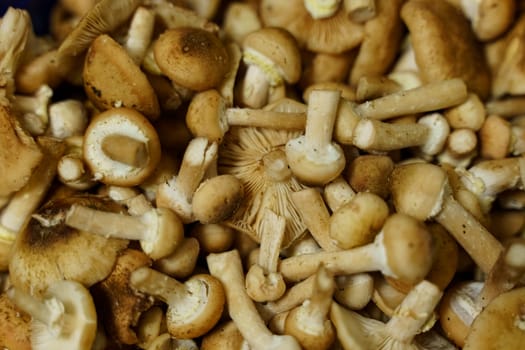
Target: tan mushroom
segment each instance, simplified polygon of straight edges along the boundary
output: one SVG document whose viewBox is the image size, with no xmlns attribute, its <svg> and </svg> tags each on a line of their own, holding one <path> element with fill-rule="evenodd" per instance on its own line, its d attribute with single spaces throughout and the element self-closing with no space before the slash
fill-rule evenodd
<svg viewBox="0 0 525 350">
<path fill-rule="evenodd" d="M 173 83 L 191 90 L 202 91 L 219 86 L 227 74 L 229 67 L 229 56 L 225 46 L 217 36 L 205 30 L 196 28 L 184 27 L 169 29 L 165 31 L 155 40 L 153 49 L 155 60 L 163 74 L 167 76 Z"/>
<path fill-rule="evenodd" d="M 0 346 L 6 349 L 31 350 L 31 316 L 23 311 L 14 304 L 12 300 L 9 299 L 6 293 L 2 292 L 0 295 L 0 314 L 2 318 L 2 327 L 0 330 Z"/>
<path fill-rule="evenodd" d="M 35 297 L 28 293 L 13 287 L 7 291 L 8 297 L 21 309 L 32 316 L 32 333 L 31 348 L 36 350 L 41 349 L 69 349 L 90 350 L 95 339 L 97 324 L 97 316 L 95 306 L 89 290 L 80 283 L 69 280 L 59 280 L 50 284 L 41 298 Z"/>
<path fill-rule="evenodd" d="M 482 100 L 486 100 L 490 93 L 490 71 L 486 59 L 466 17 L 456 8 L 447 1 L 417 0 L 412 0 L 405 3 L 401 10 L 401 16 L 409 31 L 417 63 L 421 77 L 424 82 L 435 82 L 453 78 L 459 78 L 464 80 L 470 91 L 477 93 Z M 450 36 L 458 40 L 449 40 Z"/>
<path fill-rule="evenodd" d="M 94 196 L 70 196 L 49 201 L 39 208 L 28 222 L 24 230 L 19 233 L 14 244 L 9 265 L 12 284 L 19 290 L 36 295 L 42 295 L 48 286 L 55 281 L 65 279 L 75 280 L 88 287 L 106 278 L 113 268 L 119 252 L 130 243 L 126 240 L 106 238 L 86 232 L 73 229 L 65 225 L 64 220 L 66 213 L 74 202 L 106 210 L 120 211 L 123 207 L 110 200 Z"/>
<path fill-rule="evenodd" d="M 233 228 L 227 226 L 223 223 L 215 224 L 204 224 L 196 223 L 193 227 L 190 234 L 198 240 L 200 248 L 206 253 L 219 253 L 230 249 L 234 242 L 235 238 L 235 233 Z"/>
<path fill-rule="evenodd" d="M 219 350 L 223 349 L 236 350 L 241 350 L 247 346 L 246 342 L 243 338 L 237 327 L 233 321 L 230 320 L 221 324 L 216 327 L 211 331 L 204 336 L 201 343 L 201 350 Z"/>
<path fill-rule="evenodd" d="M 353 189 L 357 192 L 370 192 L 386 199 L 390 192 L 388 185 L 388 178 L 394 168 L 394 164 L 393 159 L 386 155 L 378 155 L 364 154 L 366 155 L 361 155 L 352 160 L 347 167 L 344 175 L 352 189 Z"/>
<path fill-rule="evenodd" d="M 199 241 L 193 237 L 189 237 L 183 239 L 176 249 L 169 255 L 154 262 L 154 267 L 160 271 L 172 277 L 180 279 L 189 277 L 194 271 L 197 265 L 197 261 L 199 257 L 200 249 Z"/>
<path fill-rule="evenodd" d="M 195 338 L 204 335 L 213 328 L 220 319 L 224 305 L 224 291 L 218 279 L 208 274 L 196 274 L 183 283 L 162 273 L 147 267 L 143 267 L 131 272 L 130 283 L 133 288 L 139 291 L 150 295 L 164 302 L 168 305 L 166 313 L 166 322 L 169 333 L 176 338 L 185 339 Z"/>
<path fill-rule="evenodd" d="M 88 124 L 88 115 L 87 110 L 81 101 L 74 99 L 66 99 L 57 102 L 51 103 L 49 107 L 49 126 L 47 132 L 50 136 L 62 139 L 73 136 L 79 136 L 83 134 Z"/>
<path fill-rule="evenodd" d="M 48 85 L 42 85 L 37 89 L 33 95 L 25 95 L 15 94 L 12 106 L 18 116 L 23 128 L 31 134 L 35 136 L 44 134 L 48 128 L 49 124 L 49 107 L 53 93 L 53 91 Z"/>
<path fill-rule="evenodd" d="M 84 158 L 95 178 L 106 184 L 129 186 L 137 185 L 153 174 L 159 162 L 161 154 L 160 143 L 157 132 L 145 116 L 133 109 L 121 107 L 122 108 L 113 108 L 99 114 L 92 118 L 84 135 L 83 152 Z"/>
</svg>

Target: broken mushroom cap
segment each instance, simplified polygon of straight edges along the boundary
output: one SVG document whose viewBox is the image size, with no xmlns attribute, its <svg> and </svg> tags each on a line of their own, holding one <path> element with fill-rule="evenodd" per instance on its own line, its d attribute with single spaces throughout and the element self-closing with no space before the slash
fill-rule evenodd
<svg viewBox="0 0 525 350">
<path fill-rule="evenodd" d="M 166 315 L 167 328 L 170 334 L 176 338 L 185 339 L 195 338 L 204 335 L 214 327 L 221 317 L 225 301 L 224 289 L 219 279 L 207 274 L 198 274 L 194 275 L 184 283 L 178 281 L 162 273 L 147 267 L 142 267 L 132 272 L 130 279 L 131 286 L 141 292 L 154 296 L 168 304 Z"/>
<path fill-rule="evenodd" d="M 91 102 L 101 111 L 117 107 L 126 107 L 134 109 L 151 119 L 156 119 L 161 114 L 158 100 L 154 90 L 144 73 L 128 54 L 124 48 L 108 35 L 104 34 L 97 37 L 90 46 L 86 56 L 82 74 L 85 92 Z"/>
<path fill-rule="evenodd" d="M 38 350 L 51 349 L 72 349 L 87 350 L 91 349 L 95 339 L 97 327 L 97 314 L 92 297 L 88 289 L 78 282 L 70 280 L 57 280 L 50 284 L 41 299 L 16 288 L 10 288 L 7 292 L 8 297 L 21 309 L 32 316 L 32 338 L 31 343 L 32 349 Z"/>
<path fill-rule="evenodd" d="M 487 306 L 475 319 L 465 340 L 465 346 L 462 348 L 466 350 L 505 349 L 515 349 L 520 348 L 525 341 L 525 334 L 523 330 L 524 311 L 525 301 L 525 288 L 521 287 L 502 294 L 495 298 Z"/>
<path fill-rule="evenodd" d="M 227 174 L 212 177 L 202 182 L 194 193 L 192 204 L 193 214 L 196 220 L 204 224 L 208 224 L 219 223 L 227 219 L 233 215 L 239 207 L 244 195 L 244 189 L 243 185 L 237 177 Z"/>
<path fill-rule="evenodd" d="M 137 111 L 129 108 L 113 108 L 99 114 L 92 118 L 84 136 L 83 150 L 84 158 L 96 179 L 106 184 L 125 186 L 132 186 L 140 184 L 154 172 L 160 159 L 161 153 L 160 142 L 156 131 L 147 118 Z"/>
<path fill-rule="evenodd" d="M 64 221 L 66 213 L 74 202 L 105 210 L 118 212 L 124 208 L 114 202 L 100 197 L 79 195 L 54 199 L 48 202 L 35 212 L 23 231 L 18 234 L 13 249 L 9 266 L 11 283 L 22 291 L 36 295 L 42 295 L 51 282 L 63 279 L 75 280 L 88 287 L 106 278 L 112 270 L 119 252 L 129 244 L 127 240 L 108 238 L 77 230 L 67 226 Z"/>
<path fill-rule="evenodd" d="M 163 74 L 165 75 L 176 84 L 197 91 L 202 91 L 219 86 L 228 72 L 229 66 L 229 57 L 225 46 L 217 36 L 210 32 L 202 29 L 186 27 L 178 27 L 180 28 L 169 29 L 164 32 L 158 37 L 154 43 L 154 54 L 155 60 Z"/>
</svg>

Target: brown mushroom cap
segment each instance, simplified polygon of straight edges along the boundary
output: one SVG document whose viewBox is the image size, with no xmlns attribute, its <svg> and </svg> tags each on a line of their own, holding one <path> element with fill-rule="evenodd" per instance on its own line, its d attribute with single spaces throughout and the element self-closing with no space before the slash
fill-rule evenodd
<svg viewBox="0 0 525 350">
<path fill-rule="evenodd" d="M 447 1 L 421 0 L 412 0 L 405 3 L 401 11 L 401 16 L 409 30 L 417 64 L 423 81 L 432 82 L 453 78 L 462 78 L 470 90 L 476 93 L 484 100 L 488 97 L 490 90 L 490 72 L 483 52 L 472 30 L 469 22 L 461 12 Z"/>
<path fill-rule="evenodd" d="M 518 288 L 502 294 L 494 299 L 475 319 L 466 338 L 463 349 L 467 350 L 510 349 L 521 349 L 525 343 L 525 333 L 523 327 L 525 316 L 525 288 Z"/>
<path fill-rule="evenodd" d="M 229 66 L 229 56 L 225 46 L 217 36 L 203 29 L 184 27 L 167 30 L 160 35 L 153 45 L 154 54 L 155 60 L 163 74 L 170 78 L 174 83 L 192 90 L 201 91 L 216 87 L 222 82 L 228 72 Z"/>
<path fill-rule="evenodd" d="M 0 328 L 0 348 L 5 349 L 27 350 L 31 350 L 31 316 L 22 311 L 9 299 L 5 293 L 1 293 L 0 296 L 0 314 L 2 325 Z"/>
<path fill-rule="evenodd" d="M 155 93 L 145 74 L 141 70 L 133 61 L 124 48 L 108 35 L 103 34 L 97 37 L 90 46 L 86 56 L 83 72 L 84 88 L 88 97 L 98 109 L 105 110 L 115 107 L 126 107 L 135 109 L 152 119 L 158 118 L 160 111 L 159 103 Z"/>
<path fill-rule="evenodd" d="M 287 82 L 292 84 L 297 82 L 301 76 L 301 55 L 294 37 L 285 29 L 278 27 L 265 27 L 250 33 L 244 39 L 242 45 L 245 52 L 251 50 L 255 51 L 272 61 L 280 72 L 283 79 Z"/>
<path fill-rule="evenodd" d="M 11 281 L 15 287 L 32 294 L 38 295 L 44 292 L 51 282 L 64 279 L 74 280 L 86 286 L 90 286 L 107 277 L 113 268 L 119 252 L 127 246 L 128 241 L 120 239 L 110 239 L 89 233 L 76 230 L 65 225 L 64 220 L 66 212 L 73 203 L 80 203 L 104 210 L 118 211 L 123 210 L 121 206 L 109 200 L 93 196 L 76 196 L 72 197 L 60 198 L 48 202 L 37 211 L 29 221 L 25 230 L 19 233 L 13 247 L 13 252 L 9 266 Z"/>
</svg>

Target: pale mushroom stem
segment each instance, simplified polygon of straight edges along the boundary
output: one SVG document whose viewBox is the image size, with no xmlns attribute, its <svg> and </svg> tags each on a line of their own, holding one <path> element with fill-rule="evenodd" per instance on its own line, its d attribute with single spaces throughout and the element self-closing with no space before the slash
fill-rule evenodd
<svg viewBox="0 0 525 350">
<path fill-rule="evenodd" d="M 441 298 L 442 293 L 438 287 L 427 281 L 423 280 L 412 289 L 395 311 L 391 319 L 386 323 L 385 327 L 389 336 L 402 342 L 409 342 L 413 339 L 415 335 L 419 333 L 431 317 L 434 310 Z"/>
<path fill-rule="evenodd" d="M 342 176 L 340 176 L 328 184 L 324 188 L 323 193 L 323 197 L 332 212 L 336 211 L 338 209 L 342 206 L 350 201 L 356 194 L 356 193 Z"/>
<path fill-rule="evenodd" d="M 254 108 L 260 108 L 267 104 L 268 98 L 268 92 L 270 88 L 270 84 L 263 70 L 254 64 L 250 64 L 247 69 L 241 88 L 242 97 L 241 99 L 245 105 Z"/>
<path fill-rule="evenodd" d="M 144 167 L 148 161 L 148 152 L 147 145 L 143 142 L 125 135 L 117 134 L 113 134 L 104 138 L 101 146 L 104 153 L 113 160 L 135 167 Z"/>
<path fill-rule="evenodd" d="M 315 90 L 310 93 L 307 114 L 307 118 L 305 132 L 305 137 L 306 149 L 321 150 L 326 148 L 332 141 L 332 136 L 341 94 L 341 91 L 337 90 Z"/>
<path fill-rule="evenodd" d="M 382 120 L 398 116 L 437 110 L 453 106 L 463 102 L 468 98 L 467 88 L 463 80 L 457 78 L 431 83 L 413 89 L 396 92 L 358 105 L 355 110 L 361 117 Z"/>
<path fill-rule="evenodd" d="M 273 273 L 277 272 L 279 260 L 279 256 L 285 232 L 286 224 L 286 219 L 283 217 L 276 214 L 272 211 L 268 209 L 264 209 L 263 219 L 260 224 L 261 236 L 260 250 L 258 260 L 258 264 L 268 273 Z"/>
<path fill-rule="evenodd" d="M 103 236 L 108 236 L 133 240 L 142 240 L 148 230 L 147 225 L 138 217 L 103 211 L 90 208 L 82 205 L 75 204 L 69 209 L 64 222 L 69 226 L 74 228 Z"/>
<path fill-rule="evenodd" d="M 302 112 L 279 112 L 261 109 L 239 108 L 228 108 L 226 111 L 226 116 L 228 125 L 258 127 L 275 128 L 287 130 L 301 130 L 305 128 L 306 120 L 306 115 Z"/>
<path fill-rule="evenodd" d="M 295 339 L 290 336 L 284 336 L 274 335 L 266 326 L 258 312 L 253 302 L 247 294 L 245 288 L 244 274 L 241 259 L 237 250 L 233 250 L 218 254 L 208 254 L 207 261 L 211 275 L 217 278 L 223 285 L 225 291 L 229 314 L 244 338 L 249 343 L 250 347 L 256 350 L 269 349 L 275 349 L 298 350 L 301 348 Z"/>
<path fill-rule="evenodd" d="M 321 264 L 315 276 L 313 290 L 312 294 L 306 303 L 305 301 L 301 306 L 306 313 L 306 314 L 310 316 L 312 320 L 316 320 L 321 324 L 325 321 L 330 310 L 332 302 L 332 297 L 336 286 L 334 278 Z"/>
<path fill-rule="evenodd" d="M 43 301 L 36 298 L 27 293 L 15 288 L 11 288 L 6 291 L 8 296 L 18 308 L 30 315 L 34 319 L 39 321 L 50 327 L 56 326 L 60 327 L 65 324 L 65 312 L 64 305 L 58 300 L 54 298 Z"/>
<path fill-rule="evenodd" d="M 153 269 L 146 267 L 141 267 L 130 274 L 130 284 L 136 289 L 146 294 L 154 296 L 166 303 L 170 303 L 170 300 L 173 296 L 185 291 L 186 289 L 184 284 L 169 276 Z"/>
<path fill-rule="evenodd" d="M 147 51 L 152 39 L 155 20 L 155 15 L 153 11 L 144 7 L 138 7 L 135 11 L 127 34 L 127 38 L 124 44 L 125 49 L 136 64 L 140 65 Z"/>
</svg>

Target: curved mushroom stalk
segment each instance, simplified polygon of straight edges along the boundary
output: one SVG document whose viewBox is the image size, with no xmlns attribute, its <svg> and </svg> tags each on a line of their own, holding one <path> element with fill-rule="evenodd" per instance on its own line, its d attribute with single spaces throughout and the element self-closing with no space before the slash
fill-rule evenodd
<svg viewBox="0 0 525 350">
<path fill-rule="evenodd" d="M 263 320 L 259 314 L 253 302 L 246 292 L 242 262 L 239 254 L 237 250 L 233 250 L 222 253 L 216 254 L 209 254 L 207 257 L 208 266 L 211 274 L 221 281 L 226 295 L 226 301 L 230 317 L 236 325 L 244 339 L 248 342 L 249 346 L 255 350 L 274 349 L 299 350 L 301 347 L 294 337 L 274 335 L 266 326 Z"/>
<path fill-rule="evenodd" d="M 139 216 L 133 216 L 93 209 L 89 207 L 77 204 L 73 204 L 66 214 L 65 222 L 68 226 L 91 233 L 107 237 L 119 238 L 133 240 L 139 240 L 143 251 L 154 260 L 160 259 L 165 257 L 172 253 L 181 242 L 183 238 L 184 232 L 183 224 L 175 213 L 167 208 L 153 208 Z"/>
<path fill-rule="evenodd" d="M 199 137 L 191 140 L 185 151 L 179 171 L 177 175 L 172 177 L 167 181 L 159 185 L 157 189 L 156 200 L 157 206 L 164 206 L 171 209 L 179 215 L 184 224 L 195 220 L 193 215 L 192 202 L 195 192 L 201 183 L 208 169 L 216 159 L 218 150 L 218 144 L 203 137 Z"/>
<path fill-rule="evenodd" d="M 97 317 L 94 303 L 89 290 L 77 282 L 68 280 L 57 281 L 50 285 L 42 299 L 37 298 L 16 288 L 12 288 L 7 291 L 8 296 L 19 308 L 32 316 L 32 349 L 72 349 L 87 350 L 91 348 L 95 338 L 97 326 Z"/>
<path fill-rule="evenodd" d="M 432 260 L 432 249 L 431 236 L 424 224 L 406 214 L 394 213 L 386 220 L 381 232 L 377 234 L 373 243 L 351 249 L 333 252 L 322 252 L 290 257 L 282 260 L 278 269 L 287 281 L 299 281 L 315 273 L 319 265 L 323 264 L 327 270 L 337 276 L 361 272 L 380 271 L 385 275 L 394 277 L 413 284 L 422 280 L 431 268 Z"/>
<path fill-rule="evenodd" d="M 502 246 L 497 239 L 452 197 L 450 187 L 445 170 L 435 165 L 428 163 L 413 163 L 399 166 L 392 171 L 391 182 L 391 187 L 394 205 L 398 212 L 410 215 L 420 220 L 426 220 L 432 218 L 444 226 L 484 272 L 489 272 L 502 250 Z"/>
<path fill-rule="evenodd" d="M 19 115 L 20 120 L 24 128 L 29 131 L 33 135 L 41 135 L 45 133 L 49 125 L 49 107 L 53 93 L 53 91 L 48 85 L 42 85 L 34 94 L 30 96 L 15 94 L 12 106 Z"/>
<path fill-rule="evenodd" d="M 353 311 L 344 308 L 334 302 L 331 308 L 331 319 L 337 330 L 337 337 L 345 349 L 411 349 L 415 350 L 420 348 L 414 341 L 414 337 L 425 329 L 432 320 L 435 308 L 443 294 L 438 287 L 427 281 L 423 280 L 414 287 L 395 311 L 390 320 L 386 323 L 365 317 Z"/>
<path fill-rule="evenodd" d="M 291 310 L 286 317 L 284 328 L 285 333 L 292 335 L 297 339 L 303 348 L 307 350 L 322 349 L 322 350 L 329 349 L 335 340 L 335 330 L 329 318 L 330 309 L 332 302 L 332 298 L 336 285 L 333 276 L 321 265 L 315 275 L 312 296 L 306 300 L 300 305 Z"/>
<path fill-rule="evenodd" d="M 276 214 L 269 209 L 265 209 L 261 223 L 261 240 L 259 253 L 257 263 L 251 266 L 247 273 L 245 278 L 246 290 L 249 296 L 255 301 L 260 302 L 273 301 L 279 299 L 287 289 L 283 278 L 278 271 L 279 256 L 284 235 L 286 223 L 286 219 Z"/>
<path fill-rule="evenodd" d="M 134 289 L 153 296 L 168 304 L 168 308 L 166 312 L 166 320 L 169 333 L 176 338 L 185 339 L 195 338 L 204 335 L 213 328 L 220 318 L 225 304 L 225 299 L 223 287 L 217 278 L 206 274 L 198 274 L 194 275 L 184 283 L 178 281 L 162 273 L 147 267 L 142 267 L 132 272 L 130 278 L 130 284 Z"/>
<path fill-rule="evenodd" d="M 288 163 L 294 175 L 301 181 L 308 184 L 317 185 L 323 185 L 333 180 L 339 176 L 345 165 L 345 156 L 340 146 L 331 140 L 338 109 L 341 92 L 336 90 L 314 90 L 310 95 L 308 106 L 305 134 L 287 142 L 285 150 Z"/>
</svg>

